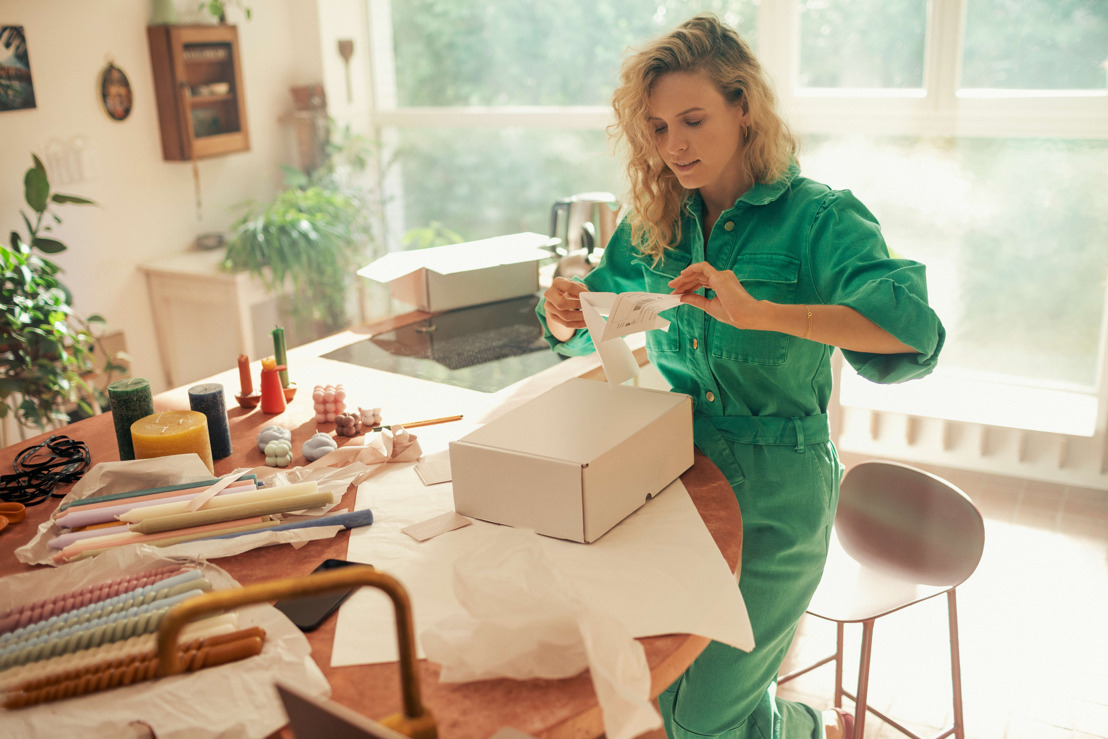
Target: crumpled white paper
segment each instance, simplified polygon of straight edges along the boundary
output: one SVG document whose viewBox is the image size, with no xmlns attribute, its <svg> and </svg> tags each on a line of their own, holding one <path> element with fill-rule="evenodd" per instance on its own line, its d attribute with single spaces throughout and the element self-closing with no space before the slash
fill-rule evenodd
<svg viewBox="0 0 1108 739">
<path fill-rule="evenodd" d="M 81 737 L 85 739 L 120 739 L 132 725 L 150 727 L 159 739 L 189 739 L 196 736 L 243 737 L 267 737 L 288 722 L 274 684 L 279 678 L 314 696 L 329 697 L 331 688 L 313 659 L 307 638 L 275 607 L 263 604 L 239 609 L 239 628 L 263 627 L 267 635 L 262 653 L 238 662 L 17 710 L 0 709 L 0 732 L 5 737 Z M 52 570 L 43 570 L 0 578 L 0 603 L 7 605 L 31 602 L 94 584 L 176 563 L 197 566 L 217 590 L 240 586 L 227 572 L 209 563 L 172 558 L 152 547 L 141 545 L 120 548 Z"/>
<path fill-rule="evenodd" d="M 441 679 L 445 682 L 463 682 L 498 677 L 559 679 L 576 675 L 588 667 L 602 709 L 606 735 L 612 739 L 629 739 L 663 724 L 650 698 L 651 675 L 642 647 L 618 620 L 593 608 L 547 556 L 533 531 L 505 529 L 496 543 L 480 547 L 454 562 L 454 593 L 467 615 L 440 620 L 420 634 L 427 658 L 442 665 Z"/>
<path fill-rule="evenodd" d="M 406 433 L 384 432 L 373 437 L 363 446 L 347 444 L 308 465 L 289 468 L 262 467 L 236 469 L 232 474 L 253 473 L 267 485 L 278 486 L 315 480 L 320 491 L 333 493 L 335 504 L 300 512 L 296 515 L 320 516 L 333 509 L 342 498 L 349 486 L 366 480 L 386 462 L 412 462 L 422 454 L 416 436 Z M 59 503 L 58 508 L 67 503 L 88 497 L 209 479 L 213 476 L 196 454 L 180 454 L 147 459 L 105 462 L 94 465 Z M 277 531 L 261 531 L 228 539 L 185 542 L 163 548 L 171 556 L 189 556 L 210 559 L 231 556 L 260 547 L 282 544 L 298 547 L 310 541 L 332 537 L 342 529 L 341 525 Z M 59 514 L 57 509 L 49 521 L 41 523 L 34 537 L 14 553 L 21 563 L 55 565 L 53 557 L 57 550 L 51 549 L 48 542 L 65 531 L 53 522 Z"/>
</svg>

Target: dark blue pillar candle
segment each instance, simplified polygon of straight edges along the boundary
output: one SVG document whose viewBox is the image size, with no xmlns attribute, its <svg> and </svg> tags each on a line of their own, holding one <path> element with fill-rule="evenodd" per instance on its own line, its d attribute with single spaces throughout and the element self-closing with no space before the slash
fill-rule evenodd
<svg viewBox="0 0 1108 739">
<path fill-rule="evenodd" d="M 203 413 L 207 419 L 208 431 L 213 459 L 217 460 L 230 456 L 232 449 L 223 385 L 216 383 L 207 383 L 191 387 L 188 392 L 191 410 Z"/>
<path fill-rule="evenodd" d="M 150 383 L 144 378 L 126 378 L 112 383 L 107 387 L 117 441 L 120 460 L 134 460 L 135 458 L 130 428 L 132 424 L 139 419 L 154 413 Z"/>
</svg>

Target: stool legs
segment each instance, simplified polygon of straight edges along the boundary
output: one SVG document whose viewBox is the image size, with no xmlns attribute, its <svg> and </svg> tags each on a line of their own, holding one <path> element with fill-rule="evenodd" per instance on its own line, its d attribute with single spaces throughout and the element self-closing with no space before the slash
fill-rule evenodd
<svg viewBox="0 0 1108 739">
<path fill-rule="evenodd" d="M 843 683 L 844 643 L 845 624 L 842 622 L 836 622 L 836 633 L 837 643 L 835 661 L 835 683 L 834 706 L 842 709 L 844 696 Z"/>
<path fill-rule="evenodd" d="M 956 589 L 952 588 L 947 594 L 950 643 L 951 668 L 953 703 L 954 736 L 958 739 L 964 739 L 963 709 L 959 642 L 956 597 L 955 593 Z"/>
<path fill-rule="evenodd" d="M 854 736 L 859 738 L 864 736 L 864 731 L 868 705 L 868 687 L 875 620 L 867 620 L 862 623 L 861 655 L 860 656 L 857 693 L 855 699 Z"/>
<path fill-rule="evenodd" d="M 845 698 L 854 702 L 854 736 L 859 739 L 864 736 L 865 724 L 868 713 L 872 713 L 893 728 L 914 739 L 921 739 L 918 735 L 878 710 L 868 706 L 868 687 L 870 676 L 875 619 L 861 622 L 862 630 L 860 649 L 857 691 L 853 694 L 844 688 L 845 622 L 836 622 L 836 653 L 803 668 L 779 677 L 778 684 L 780 685 L 830 662 L 835 664 L 834 706 L 841 709 Z M 952 736 L 956 739 L 965 739 L 960 655 L 956 595 L 956 589 L 947 590 L 952 695 L 953 699 L 953 724 L 935 738 L 942 739 Z"/>
</svg>

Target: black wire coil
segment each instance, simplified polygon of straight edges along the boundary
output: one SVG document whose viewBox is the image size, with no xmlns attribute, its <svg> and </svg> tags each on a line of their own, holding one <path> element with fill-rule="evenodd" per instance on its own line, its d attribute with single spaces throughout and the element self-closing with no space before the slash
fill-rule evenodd
<svg viewBox="0 0 1108 739">
<path fill-rule="evenodd" d="M 27 506 L 37 505 L 51 497 L 64 497 L 54 492 L 59 484 L 73 482 L 80 479 L 91 463 L 91 456 L 87 444 L 62 435 L 53 435 L 40 444 L 26 448 L 17 455 L 13 463 L 15 474 L 0 475 L 0 501 L 21 503 Z"/>
</svg>

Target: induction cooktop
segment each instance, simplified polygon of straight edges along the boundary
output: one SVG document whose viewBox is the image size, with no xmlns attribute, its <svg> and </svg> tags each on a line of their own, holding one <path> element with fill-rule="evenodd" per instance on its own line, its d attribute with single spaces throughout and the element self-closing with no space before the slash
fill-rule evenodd
<svg viewBox="0 0 1108 739">
<path fill-rule="evenodd" d="M 453 310 L 343 347 L 323 356 L 330 359 L 488 393 L 495 392 L 558 363 L 563 357 L 553 352 L 543 338 L 541 326 L 535 314 L 538 296 L 518 298 Z"/>
</svg>

